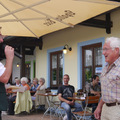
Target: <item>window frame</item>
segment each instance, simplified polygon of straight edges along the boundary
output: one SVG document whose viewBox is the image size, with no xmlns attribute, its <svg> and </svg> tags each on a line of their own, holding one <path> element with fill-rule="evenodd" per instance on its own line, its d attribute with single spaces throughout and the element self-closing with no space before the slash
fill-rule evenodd
<svg viewBox="0 0 120 120">
<path fill-rule="evenodd" d="M 57 89 L 60 84 L 59 83 L 59 78 L 58 80 L 59 76 L 59 69 L 60 63 L 59 65 L 60 62 L 58 58 L 59 58 L 59 54 L 63 54 L 63 51 L 61 50 L 59 51 L 51 52 L 50 55 L 50 88 L 53 89 Z M 57 55 L 57 75 L 56 79 L 57 77 L 56 81 L 57 81 L 56 85 L 53 85 L 52 82 L 52 55 Z M 61 83 L 61 85 L 62 85 L 62 84 Z"/>
<path fill-rule="evenodd" d="M 82 88 L 86 87 L 85 86 L 85 76 L 84 78 L 85 74 L 85 69 L 88 68 L 92 67 L 92 77 L 95 73 L 95 68 L 98 67 L 102 67 L 102 63 L 101 65 L 95 65 L 95 56 L 94 49 L 97 48 L 102 47 L 102 43 L 94 43 L 96 44 L 85 45 L 87 46 L 82 46 Z M 84 57 L 85 53 L 85 50 L 92 50 L 92 66 L 87 66 L 86 68 L 85 63 L 85 55 Z"/>
</svg>

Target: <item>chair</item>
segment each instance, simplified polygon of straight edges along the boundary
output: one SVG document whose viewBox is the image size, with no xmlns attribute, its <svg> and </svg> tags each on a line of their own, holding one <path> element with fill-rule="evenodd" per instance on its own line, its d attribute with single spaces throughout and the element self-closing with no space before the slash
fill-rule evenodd
<svg viewBox="0 0 120 120">
<path fill-rule="evenodd" d="M 92 111 L 89 110 L 88 104 L 98 103 L 100 98 L 100 96 L 87 96 L 85 101 L 86 105 L 83 111 L 77 112 L 72 112 L 76 119 L 77 120 L 81 120 L 79 119 L 86 120 L 88 119 L 89 120 L 92 115 L 93 115 Z"/>
</svg>

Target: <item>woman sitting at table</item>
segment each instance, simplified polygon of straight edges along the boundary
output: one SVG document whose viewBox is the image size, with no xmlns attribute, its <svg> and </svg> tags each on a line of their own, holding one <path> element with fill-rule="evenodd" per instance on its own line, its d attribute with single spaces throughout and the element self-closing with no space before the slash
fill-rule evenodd
<svg viewBox="0 0 120 120">
<path fill-rule="evenodd" d="M 8 102 L 8 114 L 10 115 L 14 115 L 14 104 L 15 106 L 14 102 L 16 98 L 16 93 L 13 93 L 10 97 L 9 95 Z M 15 86 L 20 87 L 21 86 L 20 81 L 21 80 L 17 78 L 19 77 L 15 77 Z"/>
<path fill-rule="evenodd" d="M 33 81 L 32 85 L 31 83 L 31 87 L 30 91 L 34 93 L 31 93 L 32 97 L 34 95 L 39 85 L 38 83 L 38 79 L 36 78 L 34 78 Z"/>
<path fill-rule="evenodd" d="M 43 108 L 44 109 L 46 102 L 45 96 L 43 96 L 37 95 L 40 93 L 45 94 L 45 90 L 46 88 L 45 83 L 45 79 L 44 78 L 40 78 L 38 82 L 39 83 L 39 87 L 38 85 L 37 90 L 35 94 L 36 97 L 35 102 L 35 106 L 39 108 Z"/>
<path fill-rule="evenodd" d="M 21 87 L 22 85 L 25 89 L 25 91 L 28 90 L 30 90 L 30 88 L 28 84 L 27 85 L 28 80 L 27 77 L 22 77 L 21 80 Z"/>
<path fill-rule="evenodd" d="M 21 86 L 20 90 L 18 90 L 16 98 L 15 109 L 14 108 L 15 114 L 18 114 L 25 111 L 28 113 L 29 113 L 32 108 L 32 104 L 33 106 L 30 92 L 30 88 L 28 84 L 27 85 L 28 80 L 27 77 L 22 77 L 21 80 L 21 84 L 22 88 Z"/>
</svg>

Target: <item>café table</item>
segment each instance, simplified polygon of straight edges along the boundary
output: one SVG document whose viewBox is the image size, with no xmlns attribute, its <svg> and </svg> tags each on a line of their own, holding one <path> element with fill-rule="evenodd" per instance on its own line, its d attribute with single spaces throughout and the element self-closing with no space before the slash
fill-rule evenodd
<svg viewBox="0 0 120 120">
<path fill-rule="evenodd" d="M 38 95 L 45 96 L 48 104 L 48 108 L 47 109 L 44 113 L 44 114 L 42 118 L 43 119 L 45 115 L 49 112 L 50 112 L 50 120 L 52 119 L 52 110 L 54 110 L 55 112 L 56 108 L 55 109 L 54 105 L 53 97 L 56 97 L 58 95 L 53 93 L 49 93 L 41 94 L 43 93 L 38 93 Z M 50 96 L 51 98 L 52 99 L 49 98 Z"/>
<path fill-rule="evenodd" d="M 81 97 L 83 96 L 79 97 L 75 96 L 76 97 L 68 97 L 68 99 L 76 101 L 79 101 L 82 107 L 83 110 L 83 106 L 81 102 L 86 100 L 85 97 Z"/>
<path fill-rule="evenodd" d="M 85 101 L 85 97 L 68 97 L 68 99 L 78 101 Z"/>
</svg>

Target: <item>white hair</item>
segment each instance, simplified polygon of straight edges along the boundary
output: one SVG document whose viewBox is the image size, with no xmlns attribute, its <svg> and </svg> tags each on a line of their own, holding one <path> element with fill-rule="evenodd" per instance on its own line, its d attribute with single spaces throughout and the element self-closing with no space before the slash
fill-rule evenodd
<svg viewBox="0 0 120 120">
<path fill-rule="evenodd" d="M 109 37 L 108 39 L 107 37 L 105 43 L 110 43 L 110 47 L 114 50 L 115 48 L 119 48 L 119 54 L 120 52 L 120 38 L 114 37 Z"/>
<path fill-rule="evenodd" d="M 24 81 L 27 83 L 28 82 L 28 78 L 26 77 L 22 77 L 21 80 L 21 82 Z"/>
<path fill-rule="evenodd" d="M 44 78 L 40 78 L 40 81 L 41 79 L 43 83 L 45 83 L 45 79 Z"/>
</svg>

